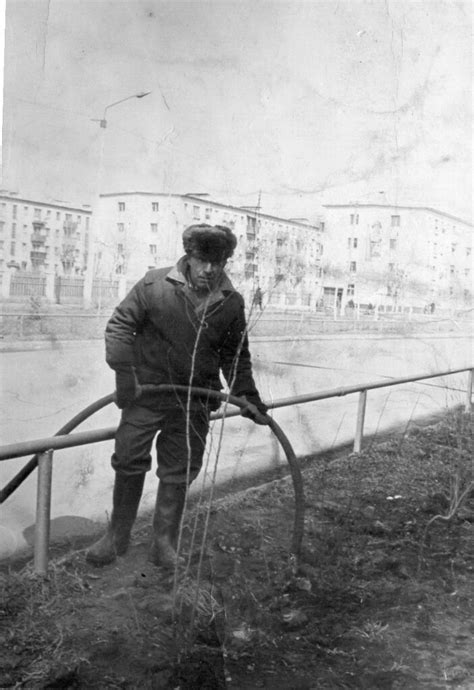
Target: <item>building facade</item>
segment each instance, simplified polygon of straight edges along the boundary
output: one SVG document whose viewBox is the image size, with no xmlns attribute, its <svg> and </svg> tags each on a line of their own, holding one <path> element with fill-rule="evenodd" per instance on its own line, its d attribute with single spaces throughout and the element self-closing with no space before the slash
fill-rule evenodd
<svg viewBox="0 0 474 690">
<path fill-rule="evenodd" d="M 431 208 L 374 204 L 333 204 L 324 206 L 324 220 L 311 224 L 301 219 L 285 219 L 262 213 L 258 207 L 239 207 L 217 203 L 204 194 L 173 194 L 138 192 L 102 194 L 92 216 L 91 208 L 36 201 L 10 193 L 0 193 L 0 274 L 2 299 L 40 296 L 49 301 L 97 306 L 114 303 L 150 268 L 172 265 L 182 254 L 182 231 L 193 222 L 228 225 L 238 237 L 238 245 L 227 269 L 234 284 L 249 304 L 310 310 L 323 307 L 342 311 L 353 306 L 376 307 L 381 311 L 429 311 L 472 307 L 473 282 L 472 223 Z"/>
<path fill-rule="evenodd" d="M 374 204 L 339 205 L 325 205 L 325 241 L 323 262 L 325 302 L 338 302 L 343 306 L 349 304 L 371 305 L 385 311 L 406 311 L 413 308 L 417 311 L 433 311 L 438 307 L 448 309 L 472 306 L 473 288 L 472 224 L 453 216 L 431 208 Z"/>
<path fill-rule="evenodd" d="M 106 281 L 118 275 L 125 275 L 129 286 L 141 277 L 147 269 L 173 264 L 182 254 L 182 231 L 189 225 L 195 223 L 223 224 L 231 228 L 239 240 L 234 256 L 228 263 L 228 272 L 236 288 L 243 293 L 248 303 L 254 300 L 255 293 L 262 295 L 262 303 L 283 307 L 313 308 L 322 293 L 321 265 L 322 245 L 322 227 L 295 220 L 288 220 L 260 213 L 258 208 L 236 207 L 212 201 L 206 195 L 131 192 L 125 193 L 104 194 L 100 198 L 96 228 L 93 273 L 95 281 L 99 275 Z"/>
<path fill-rule="evenodd" d="M 45 273 L 54 273 L 58 275 L 82 275 L 87 267 L 89 251 L 91 209 L 85 206 L 80 208 L 59 204 L 40 202 L 7 193 L 0 195 L 0 272 L 10 268 L 22 271 Z"/>
</svg>

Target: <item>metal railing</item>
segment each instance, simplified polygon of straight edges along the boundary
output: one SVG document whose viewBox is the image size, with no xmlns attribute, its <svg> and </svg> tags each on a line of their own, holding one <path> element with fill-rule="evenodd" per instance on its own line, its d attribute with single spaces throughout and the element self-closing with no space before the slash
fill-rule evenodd
<svg viewBox="0 0 474 690">
<path fill-rule="evenodd" d="M 117 426 L 87 431 L 53 436 L 8 445 L 0 446 L 0 461 L 27 456 L 32 453 L 36 453 L 38 469 L 36 513 L 34 548 L 34 569 L 37 574 L 46 575 L 48 564 L 49 532 L 51 496 L 52 463 L 54 450 L 68 448 L 110 440 L 114 438 Z M 353 447 L 354 453 L 361 453 L 364 431 L 364 425 L 368 391 L 431 379 L 454 375 L 467 372 L 464 409 L 466 413 L 472 413 L 472 401 L 474 365 L 435 373 L 423 374 L 383 381 L 346 386 L 282 399 L 267 403 L 269 409 L 274 409 L 345 396 L 359 393 L 358 405 Z M 211 420 L 233 417 L 241 413 L 237 409 L 228 411 L 211 413 Z M 103 406 L 113 401 L 113 395 L 101 399 Z"/>
<path fill-rule="evenodd" d="M 404 315 L 397 315 L 392 318 L 382 317 L 376 320 L 371 316 L 363 315 L 359 318 L 341 315 L 336 318 L 329 315 L 306 310 L 288 311 L 267 306 L 262 311 L 254 308 L 248 312 L 249 330 L 249 337 L 292 337 L 296 331 L 301 336 L 316 337 L 323 335 L 362 333 L 377 336 L 385 335 L 430 334 L 434 336 L 447 334 L 463 336 L 472 334 L 473 322 L 466 314 L 456 317 L 445 316 L 417 315 L 409 319 Z M 8 341 L 59 338 L 70 340 L 79 339 L 102 339 L 106 323 L 112 312 L 112 306 L 105 300 L 102 300 L 102 311 L 59 311 L 40 309 L 25 311 L 18 304 L 16 309 L 8 310 L 4 307 L 0 313 L 0 339 L 4 338 Z M 76 298 L 68 297 L 70 309 Z"/>
</svg>

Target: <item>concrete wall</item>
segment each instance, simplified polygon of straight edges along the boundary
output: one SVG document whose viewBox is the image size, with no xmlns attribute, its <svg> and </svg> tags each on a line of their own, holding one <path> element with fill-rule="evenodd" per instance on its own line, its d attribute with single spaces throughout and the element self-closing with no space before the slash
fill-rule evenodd
<svg viewBox="0 0 474 690">
<path fill-rule="evenodd" d="M 264 399 L 270 401 L 351 384 L 472 365 L 471 338 L 465 337 L 387 338 L 353 334 L 293 340 L 275 339 L 253 339 L 252 348 L 256 378 Z M 0 400 L 0 445 L 53 435 L 64 423 L 93 401 L 114 390 L 113 374 L 104 363 L 103 342 L 86 341 L 18 351 L 9 351 L 5 343 L 0 354 L 1 395 Z M 113 475 L 109 463 L 113 442 L 55 452 L 54 459 L 52 517 L 69 516 L 104 522 L 110 509 Z M 209 466 L 195 484 L 194 490 L 198 490 L 202 480 L 211 481 L 217 448 L 219 447 L 218 482 L 287 462 L 268 428 L 259 427 L 240 417 L 226 419 L 221 439 L 222 422 L 214 422 L 209 439 Z M 353 439 L 357 407 L 357 394 L 346 397 L 274 410 L 274 417 L 286 432 L 298 455 L 313 453 Z M 366 423 L 366 433 L 375 433 L 393 425 L 465 401 L 466 374 L 445 381 L 438 379 L 418 384 L 383 389 L 369 393 Z M 0 555 L 7 555 L 25 546 L 35 520 L 36 494 L 36 472 L 0 507 Z M 112 404 L 82 425 L 81 430 L 113 426 L 119 422 L 119 410 Z M 0 483 L 3 487 L 25 462 L 27 458 L 0 462 Z M 152 471 L 148 476 L 141 511 L 150 510 L 153 504 L 158 481 Z"/>
</svg>

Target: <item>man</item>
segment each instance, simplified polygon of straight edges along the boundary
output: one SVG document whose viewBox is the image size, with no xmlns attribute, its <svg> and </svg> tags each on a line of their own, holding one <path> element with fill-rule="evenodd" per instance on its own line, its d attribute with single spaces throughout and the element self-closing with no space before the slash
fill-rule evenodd
<svg viewBox="0 0 474 690">
<path fill-rule="evenodd" d="M 105 565 L 126 552 L 142 493 L 146 473 L 151 467 L 151 445 L 158 430 L 156 443 L 159 484 L 153 523 L 153 537 L 148 559 L 157 566 L 174 567 L 177 561 L 176 547 L 187 487 L 197 476 L 201 468 L 211 412 L 219 407 L 220 402 L 205 395 L 197 398 L 181 391 L 141 393 L 140 386 L 147 384 L 165 384 L 221 390 L 219 371 L 223 374 L 233 395 L 245 397 L 247 404 L 242 413 L 260 424 L 266 424 L 266 407 L 261 400 L 253 378 L 248 342 L 243 298 L 233 287 L 224 270 L 227 261 L 232 255 L 238 240 L 228 227 L 203 224 L 189 226 L 183 233 L 184 255 L 174 267 L 151 270 L 135 286 L 115 310 L 106 327 L 106 361 L 116 374 L 116 402 L 122 413 L 111 461 L 115 474 L 111 520 L 105 535 L 88 550 L 86 559 L 96 565 Z"/>
</svg>

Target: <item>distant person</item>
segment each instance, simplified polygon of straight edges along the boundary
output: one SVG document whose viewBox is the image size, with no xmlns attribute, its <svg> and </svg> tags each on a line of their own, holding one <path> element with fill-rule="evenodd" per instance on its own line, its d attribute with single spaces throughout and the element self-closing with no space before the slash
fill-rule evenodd
<svg viewBox="0 0 474 690">
<path fill-rule="evenodd" d="M 262 311 L 263 293 L 260 287 L 258 286 L 255 291 L 253 298 L 253 304 L 259 307 Z"/>
<path fill-rule="evenodd" d="M 234 288 L 224 270 L 227 261 L 232 255 L 238 240 L 228 227 L 203 224 L 189 226 L 183 233 L 184 255 L 174 267 L 150 270 L 133 288 L 112 314 L 105 331 L 106 361 L 115 372 L 117 404 L 122 411 L 111 462 L 115 475 L 111 518 L 105 535 L 88 550 L 86 559 L 96 565 L 106 565 L 127 551 L 132 527 L 136 517 L 147 471 L 151 468 L 151 449 L 154 437 L 159 432 L 156 442 L 159 484 L 153 523 L 153 537 L 148 559 L 157 566 L 174 567 L 177 561 L 176 546 L 187 488 L 200 472 L 208 432 L 210 412 L 219 408 L 219 400 L 205 396 L 188 398 L 187 392 L 175 391 L 140 394 L 140 386 L 147 384 L 166 384 L 201 387 L 213 391 L 221 390 L 219 371 L 223 374 L 233 395 L 246 398 L 247 405 L 240 413 L 259 424 L 267 424 L 266 405 L 262 402 L 253 378 L 243 298 Z"/>
<path fill-rule="evenodd" d="M 430 305 L 430 312 L 432 315 L 435 311 L 435 304 L 433 301 Z"/>
</svg>

